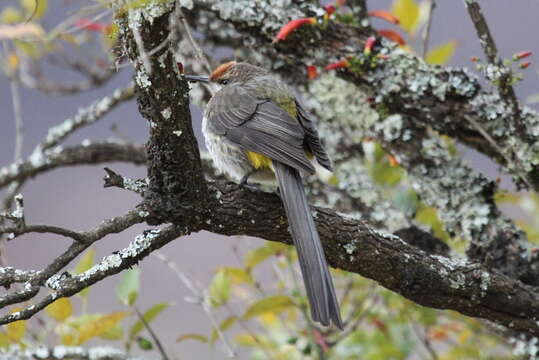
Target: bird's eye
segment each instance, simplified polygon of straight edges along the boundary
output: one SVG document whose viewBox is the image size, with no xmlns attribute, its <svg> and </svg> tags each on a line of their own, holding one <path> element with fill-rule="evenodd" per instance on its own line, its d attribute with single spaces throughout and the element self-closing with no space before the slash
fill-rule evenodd
<svg viewBox="0 0 539 360">
<path fill-rule="evenodd" d="M 221 79 L 220 81 L 219 79 L 219 84 L 223 85 L 227 85 L 229 82 L 229 80 L 227 79 Z"/>
</svg>

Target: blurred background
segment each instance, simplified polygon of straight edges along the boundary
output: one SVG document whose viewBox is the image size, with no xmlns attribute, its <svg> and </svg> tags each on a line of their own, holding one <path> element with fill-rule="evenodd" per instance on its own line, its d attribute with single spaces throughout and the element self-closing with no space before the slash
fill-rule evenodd
<svg viewBox="0 0 539 360">
<path fill-rule="evenodd" d="M 105 219 L 124 213 L 138 203 L 139 197 L 130 192 L 114 188 L 103 188 L 104 166 L 108 166 L 122 175 L 134 178 L 145 177 L 145 168 L 122 164 L 108 164 L 102 166 L 81 166 L 54 170 L 27 182 L 21 191 L 24 196 L 27 223 L 36 224 L 51 224 L 78 230 L 90 229 Z M 210 356 L 207 345 L 194 341 L 174 342 L 183 333 L 208 333 L 212 330 L 208 320 L 200 305 L 184 300 L 192 295 L 163 262 L 151 256 L 140 264 L 140 290 L 137 304 L 142 310 L 161 302 L 174 303 L 152 325 L 170 352 L 186 359 L 204 359 Z M 515 53 L 527 50 L 532 51 L 531 66 L 523 71 L 525 78 L 515 86 L 518 97 L 524 102 L 539 92 L 536 56 L 539 52 L 537 18 L 539 3 L 535 0 L 483 1 L 481 3 L 502 57 L 509 58 Z M 76 114 L 79 109 L 123 86 L 131 80 L 132 69 L 128 65 L 102 87 L 70 95 L 47 94 L 20 86 L 24 130 L 23 158 L 27 156 L 46 134 L 49 128 Z M 241 254 L 264 243 L 256 239 L 228 238 L 207 233 L 201 233 L 176 240 L 161 250 L 194 282 L 205 288 L 218 268 L 224 266 L 237 266 Z M 449 66 L 474 68 L 471 57 L 484 57 L 475 32 L 462 1 L 437 1 L 432 24 L 430 48 L 453 40 L 457 44 L 455 53 L 449 62 Z M 101 121 L 78 132 L 68 138 L 65 145 L 78 144 L 85 139 L 96 140 L 120 136 L 138 143 L 145 143 L 149 128 L 138 112 L 135 101 L 131 101 L 116 108 Z M 25 269 L 40 269 L 69 246 L 70 242 L 62 237 L 42 234 L 29 234 L 7 244 L 5 255 L 10 266 Z M 10 82 L 4 75 L 0 75 L 0 166 L 6 166 L 13 162 L 14 136 L 15 130 Z M 122 311 L 124 307 L 117 301 L 116 290 L 120 275 L 94 285 L 89 294 L 88 307 L 94 312 Z M 80 0 L 48 0 L 48 10 L 40 22 L 45 30 L 51 29 L 87 2 Z M 118 235 L 112 235 L 95 246 L 96 260 L 126 246 L 133 238 L 149 226 L 137 225 Z M 474 167 L 492 179 L 500 176 L 497 166 L 484 157 L 471 150 L 462 148 L 464 155 Z M 46 77 L 62 83 L 79 82 L 80 76 L 60 66 L 49 65 L 44 68 Z M 102 51 L 99 39 L 80 49 L 79 56 L 93 58 Z M 200 140 L 201 110 L 192 106 L 193 126 Z M 391 8 L 391 0 L 368 1 L 369 10 Z M 0 5 L 0 12 L 7 7 L 19 7 L 19 1 L 3 0 Z M 376 19 L 372 21 L 375 28 L 398 28 Z M 501 187 L 514 190 L 509 178 L 502 176 Z M 85 36 L 98 38 L 99 34 L 88 32 Z M 511 216 L 519 216 L 508 207 Z M 225 358 L 220 353 L 213 358 Z M 104 62 L 107 54 L 103 53 Z"/>
</svg>

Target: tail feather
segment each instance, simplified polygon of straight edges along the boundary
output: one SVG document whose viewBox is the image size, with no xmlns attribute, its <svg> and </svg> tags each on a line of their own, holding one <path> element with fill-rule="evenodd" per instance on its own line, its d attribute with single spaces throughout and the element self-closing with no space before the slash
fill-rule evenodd
<svg viewBox="0 0 539 360">
<path fill-rule="evenodd" d="M 341 329 L 343 328 L 340 312 L 332 280 L 319 237 L 309 206 L 299 171 L 284 164 L 274 161 L 273 163 L 279 186 L 282 199 L 289 223 L 293 240 L 297 250 L 300 266 L 310 305 L 313 320 L 327 326 L 332 322 Z"/>
</svg>

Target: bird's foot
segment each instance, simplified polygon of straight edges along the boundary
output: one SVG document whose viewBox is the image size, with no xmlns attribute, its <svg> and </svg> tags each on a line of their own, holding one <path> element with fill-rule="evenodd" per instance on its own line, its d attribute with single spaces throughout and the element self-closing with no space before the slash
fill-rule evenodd
<svg viewBox="0 0 539 360">
<path fill-rule="evenodd" d="M 248 182 L 247 182 L 249 178 L 253 173 L 254 172 L 250 172 L 243 176 L 239 184 L 242 188 L 247 189 L 251 191 L 260 191 L 260 186 L 258 185 L 252 184 L 248 184 Z"/>
</svg>

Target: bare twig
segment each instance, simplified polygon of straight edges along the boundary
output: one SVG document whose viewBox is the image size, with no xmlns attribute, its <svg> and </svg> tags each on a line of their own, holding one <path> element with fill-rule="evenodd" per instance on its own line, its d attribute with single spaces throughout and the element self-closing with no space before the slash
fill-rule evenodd
<svg viewBox="0 0 539 360">
<path fill-rule="evenodd" d="M 10 80 L 10 85 L 12 97 L 12 103 L 15 122 L 15 136 L 14 159 L 14 163 L 20 160 L 22 156 L 24 136 L 23 130 L 23 126 L 22 109 L 19 88 L 18 84 L 14 80 Z"/>
<path fill-rule="evenodd" d="M 422 58 L 425 59 L 427 54 L 430 35 L 430 32 L 432 23 L 433 13 L 436 6 L 436 0 L 428 0 L 429 8 L 428 7 L 427 19 L 425 27 L 423 34 Z"/>
<path fill-rule="evenodd" d="M 193 295 L 196 303 L 200 305 L 206 314 L 218 336 L 223 343 L 227 352 L 227 356 L 231 357 L 235 357 L 235 352 L 232 346 L 227 339 L 225 335 L 221 330 L 213 313 L 209 305 L 205 300 L 201 290 L 198 289 L 192 282 L 179 268 L 176 263 L 170 260 L 160 252 L 157 251 L 151 254 L 164 263 L 175 273 L 178 278 Z"/>
<path fill-rule="evenodd" d="M 110 95 L 96 101 L 87 107 L 80 109 L 76 115 L 49 129 L 48 133 L 42 143 L 35 147 L 34 154 L 52 147 L 58 144 L 71 134 L 82 127 L 90 125 L 99 120 L 117 106 L 123 102 L 130 100 L 134 97 L 134 84 L 130 82 L 127 86 L 117 89 Z"/>
<path fill-rule="evenodd" d="M 496 67 L 495 78 L 489 80 L 494 80 L 498 81 L 498 88 L 501 96 L 505 103 L 512 109 L 513 115 L 514 125 L 520 136 L 527 138 L 526 131 L 526 127 L 521 118 L 521 113 L 517 97 L 511 84 L 512 75 L 511 70 L 506 67 L 499 56 L 497 47 L 489 29 L 487 22 L 483 14 L 479 4 L 476 0 L 463 0 L 476 30 L 481 45 L 490 65 Z"/>
<path fill-rule="evenodd" d="M 143 195 L 147 188 L 149 183 L 149 178 L 141 179 L 133 179 L 125 177 L 116 173 L 110 169 L 105 167 L 104 170 L 108 173 L 104 178 L 105 183 L 103 187 L 118 187 L 127 190 L 132 191 L 138 194 Z"/>
<path fill-rule="evenodd" d="M 163 359 L 164 360 L 169 360 L 169 358 L 161 342 L 156 334 L 150 325 L 145 319 L 143 315 L 135 305 L 134 307 L 135 313 L 154 341 Z"/>
</svg>

